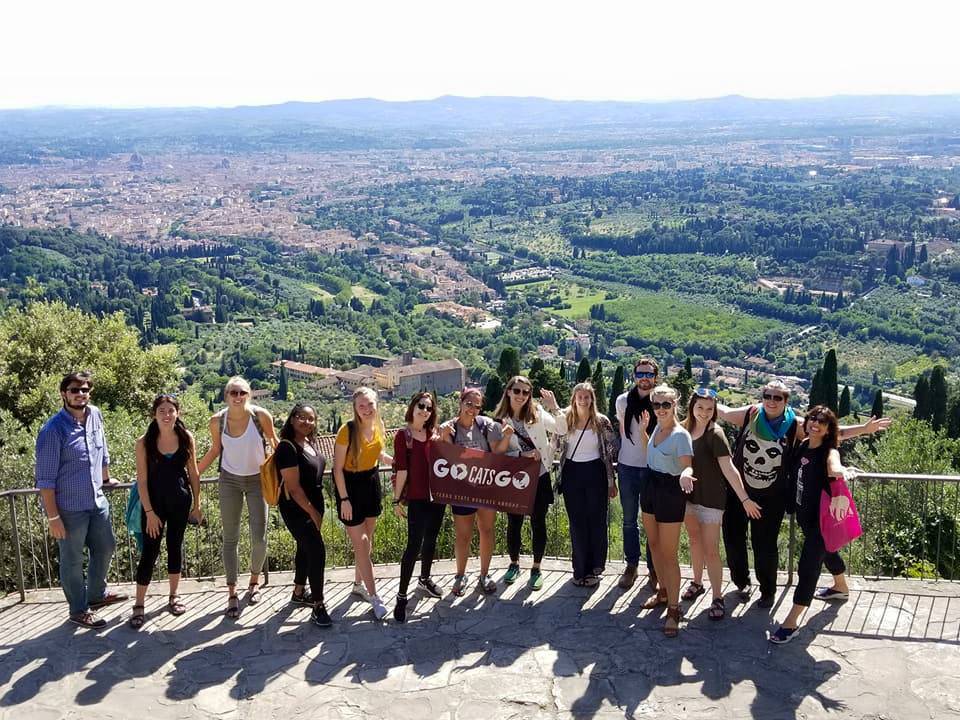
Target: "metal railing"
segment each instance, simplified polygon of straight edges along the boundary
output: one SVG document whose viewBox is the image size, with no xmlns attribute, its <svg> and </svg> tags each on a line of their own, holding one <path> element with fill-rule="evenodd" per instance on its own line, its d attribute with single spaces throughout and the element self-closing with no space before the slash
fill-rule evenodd
<svg viewBox="0 0 960 720">
<path fill-rule="evenodd" d="M 868 473 L 850 483 L 865 533 L 841 551 L 851 574 L 873 577 L 910 577 L 960 580 L 960 476 L 887 474 Z M 22 602 L 28 591 L 57 586 L 55 542 L 48 536 L 46 519 L 37 501 L 39 492 L 32 488 L 0 492 L 0 593 L 18 592 Z M 220 520 L 216 477 L 202 480 L 201 502 L 207 522 L 201 527 L 192 527 L 184 541 L 184 577 L 212 578 L 222 574 Z M 106 486 L 117 543 L 110 573 L 111 581 L 133 582 L 138 551 L 124 524 L 124 511 L 131 482 Z M 398 562 L 406 542 L 406 522 L 395 516 L 386 502 L 374 543 L 375 562 Z M 351 564 L 352 549 L 333 508 L 329 470 L 325 475 L 326 520 L 322 528 L 330 566 Z M 292 569 L 294 544 L 277 512 L 270 512 L 268 526 L 270 556 L 264 572 Z M 570 551 L 568 520 L 559 494 L 548 516 L 548 557 L 569 557 Z M 780 531 L 781 565 L 792 584 L 797 542 L 796 526 L 792 515 Z M 619 501 L 611 501 L 608 514 L 609 558 L 622 559 L 622 513 Z M 453 556 L 453 524 L 447 513 L 437 547 L 437 557 Z M 505 554 L 505 516 L 500 512 L 497 523 L 497 554 Z M 249 534 L 241 532 L 240 562 L 248 552 Z M 385 497 L 389 497 L 389 469 L 383 468 L 381 474 Z M 154 579 L 160 579 L 165 563 L 162 554 L 156 565 Z M 530 548 L 529 524 L 524 524 L 524 548 Z M 687 559 L 685 540 L 680 553 Z"/>
</svg>

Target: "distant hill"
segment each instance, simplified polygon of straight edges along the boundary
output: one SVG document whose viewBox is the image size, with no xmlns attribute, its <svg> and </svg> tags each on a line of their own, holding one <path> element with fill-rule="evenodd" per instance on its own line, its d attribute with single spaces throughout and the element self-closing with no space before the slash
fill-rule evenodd
<svg viewBox="0 0 960 720">
<path fill-rule="evenodd" d="M 772 100 L 734 96 L 690 101 L 644 102 L 559 101 L 530 97 L 489 97 L 471 98 L 448 96 L 423 101 L 391 102 L 372 99 L 335 100 L 320 102 L 291 102 L 277 105 L 206 109 L 200 108 L 148 109 L 79 109 L 57 108 L 0 111 L 0 136 L 35 136 L 68 131 L 80 135 L 136 125 L 143 131 L 168 132 L 176 129 L 198 131 L 204 128 L 228 133 L 239 131 L 237 124 L 270 125 L 274 130 L 309 125 L 340 129 L 421 128 L 479 129 L 568 126 L 641 125 L 652 123 L 748 123 L 752 122 L 938 118 L 960 120 L 960 95 L 935 96 L 840 96 L 814 99 Z"/>
</svg>

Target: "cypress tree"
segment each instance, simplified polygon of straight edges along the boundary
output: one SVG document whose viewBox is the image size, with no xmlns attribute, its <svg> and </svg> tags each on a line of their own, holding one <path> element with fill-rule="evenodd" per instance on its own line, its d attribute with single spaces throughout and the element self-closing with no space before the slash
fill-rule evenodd
<svg viewBox="0 0 960 720">
<path fill-rule="evenodd" d="M 618 364 L 615 371 L 610 395 L 607 414 L 612 423 L 616 426 L 616 400 L 618 396 L 624 392 L 625 388 L 624 371 L 622 366 Z"/>
<path fill-rule="evenodd" d="M 598 405 L 597 411 L 601 413 L 603 398 L 606 398 L 605 385 L 602 369 L 602 362 L 598 360 L 591 379 L 597 399 Z"/>
<path fill-rule="evenodd" d="M 914 410 L 913 417 L 920 420 L 928 420 L 931 418 L 930 395 L 930 390 L 929 383 L 926 377 L 921 375 L 915 386 L 913 394 L 916 405 Z"/>
<path fill-rule="evenodd" d="M 288 398 L 288 381 L 286 368 L 284 363 L 281 363 L 279 378 L 278 399 L 285 402 Z"/>
<path fill-rule="evenodd" d="M 838 418 L 846 417 L 850 414 L 851 398 L 850 387 L 845 385 L 839 400 L 839 409 L 837 414 Z"/>
<path fill-rule="evenodd" d="M 882 391 L 879 387 L 875 391 L 871 412 L 871 416 L 874 417 L 879 418 L 884 416 L 884 407 Z"/>
<path fill-rule="evenodd" d="M 946 427 L 947 422 L 947 405 L 949 392 L 943 366 L 937 365 L 932 370 L 929 383 L 929 397 L 930 417 L 934 431 Z"/>
<path fill-rule="evenodd" d="M 821 374 L 821 383 L 822 403 L 832 410 L 834 413 L 838 413 L 839 409 L 838 392 L 838 381 L 837 358 L 835 349 L 830 349 L 827 353 L 825 357 Z"/>
<path fill-rule="evenodd" d="M 811 408 L 817 405 L 823 404 L 822 395 L 822 370 L 818 369 L 815 373 L 811 385 L 808 408 Z"/>
<path fill-rule="evenodd" d="M 501 379 L 500 375 L 495 373 L 490 375 L 487 382 L 484 394 L 484 410 L 488 411 L 493 410 L 500 401 L 502 397 L 505 385 L 505 381 Z"/>
<path fill-rule="evenodd" d="M 505 383 L 512 377 L 520 374 L 520 362 L 519 353 L 516 348 L 508 346 L 502 350 L 499 360 L 497 372 L 501 380 Z M 497 395 L 498 402 L 501 395 Z"/>
<path fill-rule="evenodd" d="M 950 408 L 948 416 L 947 431 L 949 437 L 953 439 L 960 439 L 960 395 L 955 396 L 950 404 Z"/>
<path fill-rule="evenodd" d="M 591 368 L 589 360 L 587 358 L 583 358 L 579 364 L 576 376 L 576 382 L 579 383 L 583 382 L 591 378 Z"/>
</svg>

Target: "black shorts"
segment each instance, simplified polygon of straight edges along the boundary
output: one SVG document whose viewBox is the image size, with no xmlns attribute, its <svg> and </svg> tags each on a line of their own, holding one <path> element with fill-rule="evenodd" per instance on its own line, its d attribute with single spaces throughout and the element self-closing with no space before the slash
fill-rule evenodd
<svg viewBox="0 0 960 720">
<path fill-rule="evenodd" d="M 657 522 L 666 523 L 683 523 L 687 501 L 687 495 L 680 486 L 679 477 L 656 471 L 650 470 L 649 480 L 646 484 L 645 491 L 641 493 L 640 501 L 642 513 L 654 515 Z"/>
<path fill-rule="evenodd" d="M 341 505 L 343 501 L 335 487 L 338 517 L 345 526 L 359 526 L 368 518 L 381 516 L 382 512 L 382 491 L 378 468 L 373 468 L 365 471 L 353 472 L 344 470 L 344 478 L 347 495 L 352 507 L 352 517 L 350 521 L 343 520 Z"/>
<path fill-rule="evenodd" d="M 477 508 L 454 505 L 451 505 L 452 515 L 467 516 L 475 514 L 477 510 Z"/>
</svg>

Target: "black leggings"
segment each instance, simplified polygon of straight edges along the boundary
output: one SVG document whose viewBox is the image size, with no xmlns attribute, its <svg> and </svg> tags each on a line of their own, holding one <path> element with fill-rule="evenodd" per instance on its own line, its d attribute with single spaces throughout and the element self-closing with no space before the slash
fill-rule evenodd
<svg viewBox="0 0 960 720">
<path fill-rule="evenodd" d="M 314 525 L 307 514 L 299 508 L 290 508 L 281 502 L 280 508 L 281 516 L 296 541 L 294 584 L 300 586 L 305 586 L 309 580 L 310 592 L 314 602 L 323 602 L 324 598 L 323 588 L 326 556 L 325 545 L 319 528 Z"/>
<path fill-rule="evenodd" d="M 545 473 L 539 477 L 536 497 L 530 518 L 532 539 L 533 564 L 539 565 L 545 553 L 547 541 L 547 530 L 546 517 L 553 498 L 549 474 Z M 507 538 L 507 546 L 511 562 L 518 563 L 522 544 L 522 527 L 525 516 L 511 513 L 508 515 Z"/>
<path fill-rule="evenodd" d="M 165 518 L 159 516 L 161 521 L 161 530 L 154 539 L 146 532 L 147 524 L 146 512 L 142 511 L 141 516 L 141 525 L 143 532 L 143 549 L 136 569 L 136 581 L 138 585 L 149 585 L 157 559 L 160 553 L 162 539 L 166 533 L 167 563 L 168 574 L 180 574 L 182 570 L 182 548 L 189 512 L 189 505 L 181 512 L 175 511 Z"/>
<path fill-rule="evenodd" d="M 431 566 L 435 555 L 437 539 L 442 523 L 446 506 L 426 500 L 409 500 L 407 509 L 408 540 L 400 564 L 400 579 L 398 592 L 402 596 L 406 594 L 418 556 L 422 557 L 420 578 L 430 578 Z"/>
<path fill-rule="evenodd" d="M 803 526 L 804 539 L 798 566 L 798 579 L 793 598 L 794 604 L 809 607 L 813 598 L 820 575 L 822 566 L 825 564 L 829 572 L 834 575 L 841 575 L 846 571 L 845 563 L 838 553 L 826 551 L 821 531 L 817 525 Z"/>
</svg>

